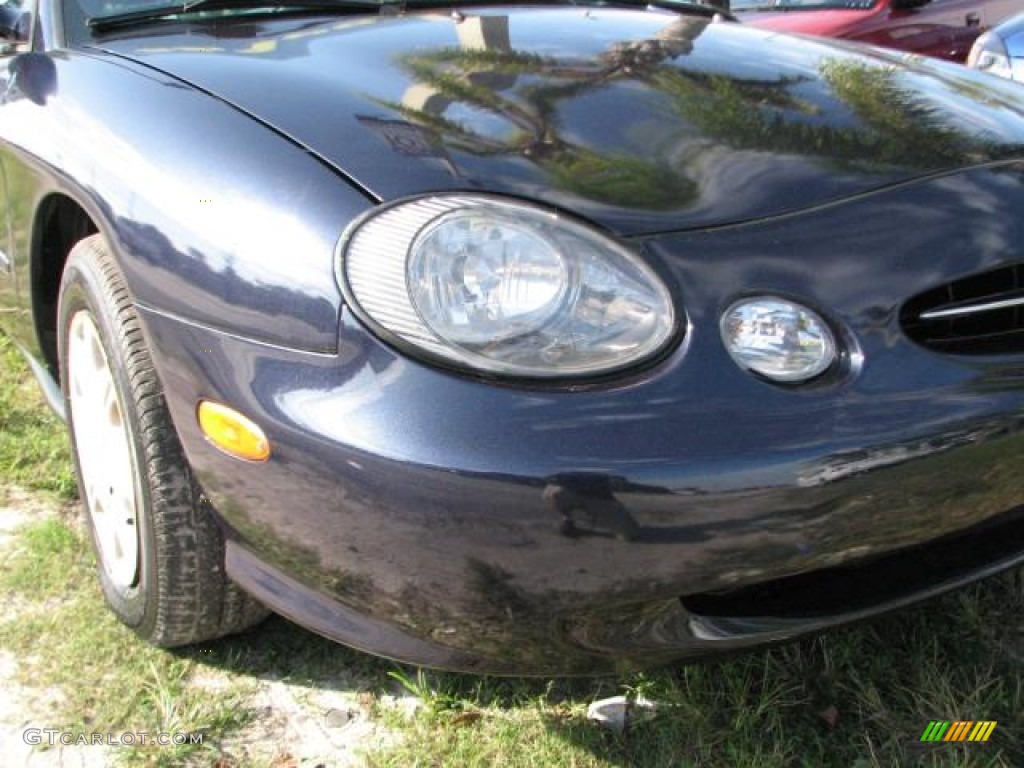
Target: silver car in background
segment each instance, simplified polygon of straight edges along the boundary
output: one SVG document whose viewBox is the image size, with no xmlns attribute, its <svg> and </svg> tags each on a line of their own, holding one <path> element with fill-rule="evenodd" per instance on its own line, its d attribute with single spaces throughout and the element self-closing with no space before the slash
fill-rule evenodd
<svg viewBox="0 0 1024 768">
<path fill-rule="evenodd" d="M 1019 13 L 993 28 L 979 37 L 974 44 L 967 60 L 968 66 L 1006 78 L 1024 83 L 1024 13 Z"/>
</svg>

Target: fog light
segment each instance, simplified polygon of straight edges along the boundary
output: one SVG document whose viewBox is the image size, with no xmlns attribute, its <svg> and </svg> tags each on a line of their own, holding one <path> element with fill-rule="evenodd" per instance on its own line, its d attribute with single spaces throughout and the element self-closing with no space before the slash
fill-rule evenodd
<svg viewBox="0 0 1024 768">
<path fill-rule="evenodd" d="M 837 348 L 832 334 L 825 322 L 813 311 L 796 303 L 773 297 L 760 297 L 737 301 L 726 310 L 719 325 L 724 342 L 730 354 L 739 365 L 773 380 L 783 382 L 805 381 L 820 375 L 833 364 L 837 356 Z"/>
<path fill-rule="evenodd" d="M 216 446 L 230 455 L 250 461 L 266 461 L 270 455 L 269 442 L 261 429 L 247 417 L 227 406 L 209 401 L 202 401 L 198 408 L 198 421 L 205 436 Z"/>
</svg>

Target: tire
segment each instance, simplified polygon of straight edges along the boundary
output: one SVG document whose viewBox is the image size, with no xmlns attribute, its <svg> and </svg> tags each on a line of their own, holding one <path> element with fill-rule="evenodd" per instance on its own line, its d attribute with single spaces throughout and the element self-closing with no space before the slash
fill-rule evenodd
<svg viewBox="0 0 1024 768">
<path fill-rule="evenodd" d="M 228 579 L 224 568 L 224 538 L 210 508 L 203 503 L 170 418 L 138 318 L 118 266 L 101 235 L 91 235 L 74 246 L 67 261 L 61 283 L 58 310 L 58 345 L 63 394 L 80 495 L 83 501 L 105 599 L 118 618 L 149 643 L 168 648 L 212 639 L 253 626 L 269 613 Z"/>
</svg>

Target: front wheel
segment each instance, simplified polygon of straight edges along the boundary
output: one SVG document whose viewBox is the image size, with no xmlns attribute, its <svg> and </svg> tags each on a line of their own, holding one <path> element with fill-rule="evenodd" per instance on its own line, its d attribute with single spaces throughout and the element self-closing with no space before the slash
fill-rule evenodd
<svg viewBox="0 0 1024 768">
<path fill-rule="evenodd" d="M 98 562 L 104 597 L 119 619 L 148 641 L 160 646 L 176 646 L 208 640 L 251 626 L 266 617 L 266 610 L 232 583 L 225 574 L 223 536 L 209 509 L 199 501 L 200 496 L 176 434 L 136 314 L 120 272 L 102 236 L 91 235 L 74 246 L 64 270 L 58 307 L 60 368 L 68 424 L 80 492 Z"/>
</svg>

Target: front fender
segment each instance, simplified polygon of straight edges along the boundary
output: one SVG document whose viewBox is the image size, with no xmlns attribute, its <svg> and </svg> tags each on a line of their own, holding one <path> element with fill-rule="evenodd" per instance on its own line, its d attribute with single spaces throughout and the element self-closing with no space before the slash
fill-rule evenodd
<svg viewBox="0 0 1024 768">
<path fill-rule="evenodd" d="M 48 55 L 54 66 L 52 88 L 42 99 L 13 87 L 0 110 L 0 140 L 11 189 L 15 261 L 26 265 L 35 255 L 31 246 L 39 205 L 52 193 L 66 194 L 87 211 L 118 257 L 135 302 L 236 335 L 302 350 L 335 351 L 342 299 L 333 274 L 334 247 L 342 228 L 372 202 L 303 148 L 222 101 L 159 72 L 109 55 L 65 51 Z"/>
</svg>

